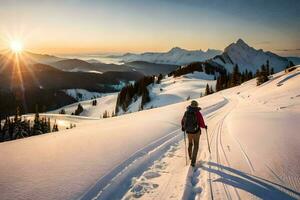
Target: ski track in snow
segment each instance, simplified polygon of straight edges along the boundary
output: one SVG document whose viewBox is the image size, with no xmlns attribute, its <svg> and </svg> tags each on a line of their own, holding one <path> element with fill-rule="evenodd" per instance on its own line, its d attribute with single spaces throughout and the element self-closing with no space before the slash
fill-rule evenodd
<svg viewBox="0 0 300 200">
<path fill-rule="evenodd" d="M 168 180 L 166 184 L 161 186 L 161 185 L 154 183 L 148 179 L 156 178 L 155 176 L 159 176 L 164 173 L 172 173 L 171 170 L 162 172 L 155 167 L 159 163 L 165 163 L 163 159 L 158 159 L 156 163 L 147 170 L 143 172 L 143 173 L 139 178 L 133 177 L 132 180 L 133 183 L 127 193 L 123 198 L 125 200 L 140 198 L 147 193 L 151 193 L 151 192 L 160 188 L 160 192 L 153 196 L 149 195 L 151 197 L 147 197 L 144 199 L 159 199 L 170 198 L 171 200 L 175 195 L 167 196 L 170 185 L 172 179 L 172 175 Z M 188 200 L 193 199 L 202 192 L 202 188 L 198 186 L 200 170 L 199 165 L 198 164 L 196 168 L 188 167 L 185 183 L 181 196 L 182 196 L 182 199 Z M 227 104 L 228 101 L 225 97 L 220 103 L 207 107 L 203 110 L 203 114 L 207 114 L 209 118 L 213 117 L 216 112 Z M 177 150 L 178 146 L 176 143 L 162 156 L 162 158 L 167 157 L 173 157 L 176 150 Z M 148 175 L 149 173 L 155 175 L 149 178 Z"/>
<path fill-rule="evenodd" d="M 193 188 L 198 185 L 193 185 L 193 180 L 202 176 L 199 172 L 203 173 L 203 169 L 208 172 L 207 182 L 208 180 L 208 190 L 209 196 L 204 197 L 204 199 L 215 199 L 221 197 L 224 199 L 244 199 L 246 194 L 240 195 L 240 190 L 253 187 L 253 189 L 248 189 L 251 195 L 252 192 L 256 196 L 265 199 L 300 199 L 300 193 L 290 188 L 286 187 L 287 183 L 277 174 L 270 167 L 265 164 L 266 168 L 269 170 L 270 174 L 278 180 L 280 184 L 255 175 L 255 169 L 249 156 L 244 148 L 237 138 L 224 130 L 223 131 L 226 119 L 231 113 L 237 105 L 237 103 L 232 103 L 230 99 L 228 104 L 217 111 L 209 115 L 207 120 L 208 122 L 217 117 L 220 117 L 216 124 L 212 129 L 212 133 L 209 139 L 211 145 L 214 144 L 214 148 L 212 150 L 213 158 L 210 157 L 209 162 L 199 162 L 191 176 L 188 172 L 187 177 L 190 177 L 189 181 Z M 240 152 L 242 158 L 248 166 L 250 173 L 239 171 L 233 168 L 227 155 L 224 143 L 222 137 L 225 133 L 230 135 L 230 137 L 235 141 L 237 148 Z M 190 189 L 191 186 L 185 189 L 184 195 L 184 199 L 199 199 L 201 196 Z M 246 198 L 253 198 L 253 196 L 249 196 Z M 228 145 L 228 151 L 230 151 L 230 147 Z M 212 162 L 216 160 L 216 164 Z M 199 185 L 203 187 L 205 185 Z"/>
<path fill-rule="evenodd" d="M 204 163 L 209 166 L 204 166 L 209 173 L 208 178 L 210 190 L 210 199 L 214 199 L 215 196 L 222 196 L 222 198 L 231 199 L 242 199 L 239 193 L 239 187 L 232 184 L 232 186 L 225 180 L 221 179 L 226 178 L 228 172 L 228 178 L 235 173 L 244 178 L 248 178 L 248 180 L 255 182 L 264 186 L 267 190 L 262 189 L 255 194 L 266 199 L 274 199 L 276 196 L 276 199 L 298 199 L 300 194 L 297 192 L 283 185 L 287 185 L 270 167 L 266 166 L 274 177 L 279 181 L 282 185 L 278 184 L 257 176 L 253 174 L 255 170 L 252 163 L 250 158 L 241 144 L 236 137 L 230 135 L 235 141 L 238 148 L 249 168 L 251 174 L 240 172 L 234 169 L 230 170 L 231 164 L 226 154 L 226 151 L 223 144 L 222 137 L 224 133 L 223 128 L 224 122 L 233 109 L 233 108 L 227 109 L 224 107 L 221 111 L 229 110 L 217 123 L 217 124 L 212 130 L 212 134 L 210 138 L 210 145 L 214 142 L 215 146 L 214 148 L 215 152 L 212 152 L 215 157 L 216 163 L 212 163 L 212 159 L 207 163 Z M 212 116 L 212 118 L 208 119 L 208 121 L 218 116 L 219 112 Z M 214 184 L 217 182 L 221 182 L 223 189 L 221 189 L 219 184 Z M 232 196 L 232 187 L 236 196 Z M 223 178 L 216 176 L 216 174 L 223 175 Z M 234 181 L 241 181 L 243 180 L 238 178 Z M 222 190 L 224 194 L 219 195 Z M 214 175 L 213 178 L 211 177 L 213 172 Z M 273 191 L 272 195 L 269 191 Z M 257 193 L 262 192 L 262 195 Z M 231 106 L 229 102 L 228 107 Z M 214 169 L 217 167 L 218 171 Z M 235 178 L 231 177 L 229 180 Z"/>
<path fill-rule="evenodd" d="M 83 195 L 80 199 L 120 199 L 125 193 L 131 185 L 131 178 L 141 175 L 155 160 L 159 159 L 162 154 L 172 145 L 182 139 L 182 134 L 179 128 L 164 137 L 154 142 L 142 149 L 133 154 L 129 159 L 125 161 L 99 180 L 87 193 Z"/>
<path fill-rule="evenodd" d="M 163 157 L 164 154 L 172 147 L 176 146 L 176 142 L 177 143 L 183 139 L 183 135 L 180 128 L 170 133 L 164 137 L 157 140 L 150 144 L 144 148 L 139 150 L 121 164 L 115 168 L 110 172 L 104 176 L 82 196 L 78 199 L 86 200 L 93 199 L 93 200 L 104 199 L 118 199 L 122 198 L 127 191 L 131 188 L 132 184 L 131 180 L 142 175 L 153 163 Z M 141 193 L 147 191 L 151 189 L 155 189 L 159 185 L 152 185 L 147 182 L 143 182 L 132 189 L 135 197 L 138 197 L 142 195 Z M 225 98 L 218 103 L 212 105 L 205 108 L 202 113 L 205 115 L 215 112 L 227 104 L 228 100 Z M 194 186 L 196 183 L 194 180 Z"/>
</svg>

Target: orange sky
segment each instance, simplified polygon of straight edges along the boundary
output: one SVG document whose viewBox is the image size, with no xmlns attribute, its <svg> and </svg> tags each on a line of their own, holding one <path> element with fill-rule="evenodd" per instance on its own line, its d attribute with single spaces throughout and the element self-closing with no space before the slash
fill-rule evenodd
<svg viewBox="0 0 300 200">
<path fill-rule="evenodd" d="M 266 2 L 264 6 L 260 0 L 248 5 L 246 0 L 243 4 L 236 3 L 228 5 L 222 1 L 218 1 L 218 6 L 208 1 L 198 1 L 190 0 L 185 3 L 175 0 L 155 1 L 118 1 L 77 1 L 73 0 L 67 1 L 39 1 L 33 0 L 25 1 L 5 0 L 1 2 L 0 13 L 0 49 L 8 48 L 10 41 L 16 38 L 22 41 L 27 50 L 40 53 L 59 54 L 123 52 L 166 51 L 176 46 L 188 49 L 206 49 L 210 48 L 223 50 L 226 46 L 240 38 L 256 48 L 272 51 L 281 55 L 300 55 L 300 33 L 299 14 L 294 16 L 300 4 L 289 8 L 289 12 L 283 11 L 288 5 L 288 1 L 277 5 L 275 1 Z M 283 9 L 278 12 L 279 7 Z"/>
</svg>

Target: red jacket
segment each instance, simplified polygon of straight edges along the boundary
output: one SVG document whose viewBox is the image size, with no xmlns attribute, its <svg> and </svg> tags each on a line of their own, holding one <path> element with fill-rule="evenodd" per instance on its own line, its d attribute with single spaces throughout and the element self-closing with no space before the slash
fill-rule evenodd
<svg viewBox="0 0 300 200">
<path fill-rule="evenodd" d="M 202 115 L 199 110 L 196 112 L 196 115 L 199 127 L 201 128 L 205 128 L 206 126 L 204 122 L 203 116 Z M 184 115 L 181 121 L 182 128 L 183 127 L 184 127 Z"/>
</svg>

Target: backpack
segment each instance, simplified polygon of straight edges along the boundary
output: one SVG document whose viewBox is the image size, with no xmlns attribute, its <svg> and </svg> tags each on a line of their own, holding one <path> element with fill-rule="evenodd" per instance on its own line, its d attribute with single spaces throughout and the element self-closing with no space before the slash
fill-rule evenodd
<svg viewBox="0 0 300 200">
<path fill-rule="evenodd" d="M 192 110 L 187 110 L 184 115 L 184 128 L 187 133 L 195 133 L 199 130 L 199 126 L 196 114 L 196 112 Z"/>
</svg>

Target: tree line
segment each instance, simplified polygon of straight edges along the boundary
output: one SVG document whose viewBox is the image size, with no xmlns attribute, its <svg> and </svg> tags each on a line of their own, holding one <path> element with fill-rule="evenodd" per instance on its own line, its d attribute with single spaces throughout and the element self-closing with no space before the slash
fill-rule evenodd
<svg viewBox="0 0 300 200">
<path fill-rule="evenodd" d="M 141 79 L 133 84 L 129 84 L 126 86 L 122 88 L 118 95 L 116 104 L 115 113 L 117 115 L 121 108 L 125 113 L 128 109 L 129 105 L 133 102 L 135 102 L 140 96 L 141 98 L 141 102 L 140 109 L 143 109 L 144 105 L 150 101 L 150 97 L 148 88 L 146 87 L 148 86 L 155 83 L 155 76 L 146 76 Z M 158 81 L 160 82 L 162 78 L 162 75 L 160 75 Z"/>
<path fill-rule="evenodd" d="M 257 70 L 255 74 L 254 74 L 246 69 L 245 71 L 241 73 L 237 64 L 234 66 L 233 71 L 232 73 L 228 73 L 220 75 L 217 79 L 216 87 L 216 91 L 218 91 L 232 87 L 238 86 L 244 82 L 245 82 L 256 77 L 256 82 L 257 86 L 261 85 L 269 80 L 269 76 L 274 74 L 274 68 L 270 66 L 269 60 L 267 60 L 265 64 L 261 65 L 260 69 Z M 293 66 L 293 63 L 290 62 L 287 68 Z"/>
<path fill-rule="evenodd" d="M 58 130 L 58 126 L 55 122 L 51 128 L 50 118 L 42 117 L 40 117 L 39 113 L 37 108 L 33 121 L 27 119 L 21 115 L 20 114 L 19 108 L 17 107 L 14 117 L 5 117 L 4 119 L 0 119 L 0 142 L 8 141 L 37 135 L 43 134 L 51 132 L 57 132 Z M 72 126 L 72 124 L 70 128 L 74 127 Z"/>
<path fill-rule="evenodd" d="M 216 91 L 218 91 L 229 88 L 237 86 L 244 82 L 245 82 L 253 78 L 253 74 L 252 72 L 247 70 L 247 68 L 244 72 L 240 72 L 238 64 L 234 65 L 232 73 L 225 73 L 218 76 L 216 83 Z"/>
<path fill-rule="evenodd" d="M 174 71 L 168 74 L 169 78 L 171 76 L 178 77 L 187 74 L 192 73 L 196 71 L 201 72 L 203 72 L 209 75 L 213 75 L 224 74 L 226 73 L 226 69 L 222 66 L 215 63 L 213 64 L 209 62 L 194 62 L 184 66 L 180 67 Z"/>
</svg>

